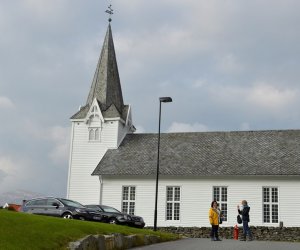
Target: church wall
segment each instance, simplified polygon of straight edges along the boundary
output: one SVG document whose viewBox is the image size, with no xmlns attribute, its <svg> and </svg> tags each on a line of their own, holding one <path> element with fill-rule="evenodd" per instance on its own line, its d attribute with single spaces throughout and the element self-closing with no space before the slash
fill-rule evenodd
<svg viewBox="0 0 300 250">
<path fill-rule="evenodd" d="M 251 208 L 250 215 L 250 225 L 255 226 L 278 226 L 282 220 L 284 226 L 289 227 L 295 227 L 300 226 L 299 222 L 296 218 L 300 217 L 300 210 L 291 208 L 290 206 L 298 208 L 300 205 L 300 196 L 297 191 L 300 187 L 299 178 L 269 178 L 271 177 L 263 178 L 259 177 L 255 178 L 237 177 L 232 178 L 188 178 L 173 179 L 171 178 L 160 178 L 159 183 L 158 208 L 158 227 L 172 226 L 195 227 L 209 227 L 208 212 L 213 195 L 213 186 L 223 186 L 228 188 L 228 222 L 223 222 L 222 226 L 227 227 L 236 225 L 237 206 L 243 199 L 247 200 Z M 153 222 L 155 198 L 155 179 L 145 178 L 138 179 L 136 178 L 113 178 L 103 177 L 103 204 L 113 206 L 121 211 L 122 195 L 122 186 L 136 186 L 136 203 L 135 214 L 143 217 L 147 226 L 153 226 Z M 278 187 L 279 195 L 279 218 L 278 223 L 263 223 L 262 200 L 262 187 Z M 166 221 L 166 186 L 181 186 L 180 221 Z"/>
<path fill-rule="evenodd" d="M 101 130 L 100 141 L 89 141 L 88 136 L 88 125 L 83 122 L 73 122 L 72 124 L 73 128 L 70 157 L 68 189 L 67 195 L 69 199 L 72 199 L 84 204 L 93 203 L 99 203 L 100 199 L 100 184 L 98 176 L 90 176 L 108 148 L 116 148 L 117 144 L 118 122 L 114 121 L 110 121 L 103 124 Z"/>
<path fill-rule="evenodd" d="M 101 133 L 101 145 L 102 143 L 104 147 L 108 148 L 112 148 L 114 149 L 118 147 L 117 142 L 118 142 L 117 137 L 118 139 L 118 125 L 119 121 L 106 121 L 103 125 L 103 127 Z M 95 166 L 96 168 L 96 165 Z"/>
</svg>

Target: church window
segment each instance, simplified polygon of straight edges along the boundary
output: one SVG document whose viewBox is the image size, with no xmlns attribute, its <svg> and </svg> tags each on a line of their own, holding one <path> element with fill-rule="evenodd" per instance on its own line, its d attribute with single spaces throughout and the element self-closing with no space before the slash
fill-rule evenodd
<svg viewBox="0 0 300 250">
<path fill-rule="evenodd" d="M 266 223 L 278 223 L 279 214 L 278 211 L 278 188 L 276 187 L 263 187 L 263 222 Z"/>
<path fill-rule="evenodd" d="M 98 106 L 97 105 L 93 105 L 90 111 L 88 121 L 87 119 L 88 129 L 88 140 L 91 142 L 101 141 L 101 133 L 102 123 L 100 119 L 99 110 Z"/>
<path fill-rule="evenodd" d="M 132 215 L 134 215 L 135 211 L 135 200 L 136 188 L 133 186 L 123 186 L 122 195 L 122 212 L 125 213 Z"/>
<path fill-rule="evenodd" d="M 100 128 L 89 128 L 89 141 L 100 141 Z"/>
<path fill-rule="evenodd" d="M 180 191 L 180 187 L 176 186 L 168 186 L 166 192 L 166 203 L 167 201 L 166 208 L 166 220 L 180 220 L 180 202 L 181 196 Z"/>
<path fill-rule="evenodd" d="M 95 139 L 95 133 L 94 129 L 89 129 L 89 140 L 91 141 Z"/>
<path fill-rule="evenodd" d="M 227 205 L 227 187 L 224 187 L 217 186 L 213 187 L 213 200 L 217 201 L 218 204 L 223 216 L 223 221 L 227 221 L 228 208 Z"/>
<path fill-rule="evenodd" d="M 95 140 L 99 140 L 99 128 L 96 128 L 95 131 Z"/>
</svg>

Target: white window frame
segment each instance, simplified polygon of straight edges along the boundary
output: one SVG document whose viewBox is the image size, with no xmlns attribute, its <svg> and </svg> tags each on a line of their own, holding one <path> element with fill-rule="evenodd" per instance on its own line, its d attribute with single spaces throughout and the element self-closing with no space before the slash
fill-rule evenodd
<svg viewBox="0 0 300 250">
<path fill-rule="evenodd" d="M 89 127 L 88 130 L 88 138 L 89 142 L 99 142 L 101 138 L 100 139 L 100 135 L 101 127 Z"/>
<path fill-rule="evenodd" d="M 136 214 L 135 213 L 136 192 L 136 187 L 134 186 L 122 186 L 122 212 L 125 213 L 132 215 Z M 126 188 L 128 191 L 125 193 Z"/>
<path fill-rule="evenodd" d="M 279 222 L 279 188 L 275 186 L 263 186 L 262 189 L 262 222 L 266 224 L 278 224 Z M 265 190 L 268 190 L 268 197 L 265 196 Z M 273 191 L 276 191 L 275 197 L 274 195 Z M 268 208 L 268 210 L 266 210 L 266 205 Z"/>
<path fill-rule="evenodd" d="M 219 207 L 222 213 L 223 217 L 223 221 L 228 221 L 228 186 L 213 186 L 212 193 L 212 200 L 216 200 L 219 205 Z M 217 191 L 218 189 L 218 194 L 214 191 Z"/>
<path fill-rule="evenodd" d="M 166 189 L 166 208 L 165 217 L 166 221 L 180 221 L 181 215 L 181 187 L 179 186 L 167 186 Z M 172 197 L 169 197 L 168 194 L 169 194 L 167 190 L 172 189 Z"/>
<path fill-rule="evenodd" d="M 94 118 L 98 118 L 100 121 L 99 111 L 97 105 L 93 105 L 93 106 L 90 113 L 89 118 L 87 124 L 88 122 L 90 126 L 88 128 L 88 141 L 91 142 L 100 142 L 101 140 L 101 135 L 102 123 L 103 122 L 99 121 L 101 126 L 93 124 L 92 121 Z"/>
</svg>

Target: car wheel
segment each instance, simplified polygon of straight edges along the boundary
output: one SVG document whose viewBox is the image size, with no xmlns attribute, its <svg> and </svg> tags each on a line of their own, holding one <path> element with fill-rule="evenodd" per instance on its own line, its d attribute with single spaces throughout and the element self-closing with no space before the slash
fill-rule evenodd
<svg viewBox="0 0 300 250">
<path fill-rule="evenodd" d="M 72 214 L 68 213 L 66 213 L 62 215 L 62 218 L 67 219 L 73 219 L 73 218 Z"/>
<path fill-rule="evenodd" d="M 114 218 L 110 218 L 109 221 L 110 224 L 117 224 L 117 220 Z"/>
</svg>

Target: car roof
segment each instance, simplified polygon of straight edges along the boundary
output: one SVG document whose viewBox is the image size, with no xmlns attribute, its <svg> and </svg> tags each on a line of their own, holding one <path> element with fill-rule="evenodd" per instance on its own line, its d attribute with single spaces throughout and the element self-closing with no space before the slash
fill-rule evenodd
<svg viewBox="0 0 300 250">
<path fill-rule="evenodd" d="M 37 197 L 25 200 L 25 202 L 36 200 L 47 199 L 60 199 L 55 197 L 49 196 L 50 197 L 46 196 L 48 197 Z"/>
<path fill-rule="evenodd" d="M 97 206 L 103 208 L 114 208 L 114 207 L 105 205 L 95 204 L 90 204 L 85 206 Z M 116 209 L 117 208 L 115 208 L 115 209 Z"/>
<path fill-rule="evenodd" d="M 47 197 L 38 197 L 26 200 L 25 203 L 27 203 L 31 201 L 37 200 L 48 199 L 55 199 L 63 203 L 64 203 L 65 200 L 69 201 L 73 201 L 77 203 L 79 202 L 72 200 L 64 198 L 49 196 L 45 196 Z"/>
</svg>

